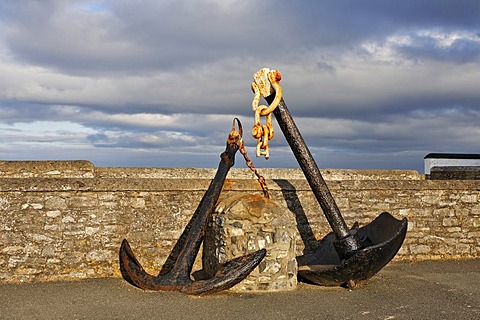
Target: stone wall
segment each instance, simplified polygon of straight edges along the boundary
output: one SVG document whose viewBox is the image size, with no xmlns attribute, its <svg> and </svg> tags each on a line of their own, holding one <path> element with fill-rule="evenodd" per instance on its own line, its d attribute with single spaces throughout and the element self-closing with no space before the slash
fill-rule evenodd
<svg viewBox="0 0 480 320">
<path fill-rule="evenodd" d="M 443 167 L 435 167 L 431 168 L 430 175 L 428 175 L 428 179 L 435 180 L 480 180 L 480 166 L 445 166 Z"/>
<path fill-rule="evenodd" d="M 127 238 L 140 261 L 147 271 L 156 274 L 196 208 L 214 173 L 215 169 L 103 168 L 96 168 L 89 161 L 12 162 L 0 162 L 0 282 L 39 281 L 120 276 L 117 259 L 118 249 L 123 238 Z M 409 225 L 407 237 L 395 260 L 459 259 L 480 258 L 480 180 L 426 180 L 415 171 L 380 171 L 324 170 L 323 174 L 348 224 L 358 221 L 362 225 L 367 224 L 383 211 L 388 211 L 398 218 L 408 217 Z M 301 171 L 297 169 L 263 169 L 273 199 L 295 214 L 298 228 L 297 250 L 300 255 L 305 245 L 314 246 L 315 240 L 323 237 L 330 229 Z M 232 169 L 223 189 L 248 194 L 261 194 L 261 190 L 248 169 Z"/>
</svg>

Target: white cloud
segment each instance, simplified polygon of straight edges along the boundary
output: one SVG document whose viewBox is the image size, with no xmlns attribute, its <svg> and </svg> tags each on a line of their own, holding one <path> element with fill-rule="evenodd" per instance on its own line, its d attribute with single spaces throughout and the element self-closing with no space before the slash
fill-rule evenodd
<svg viewBox="0 0 480 320">
<path fill-rule="evenodd" d="M 446 32 L 439 30 L 434 29 L 430 30 L 420 30 L 416 32 L 417 36 L 434 39 L 436 43 L 439 47 L 444 48 L 452 47 L 456 42 L 461 41 L 470 41 L 474 43 L 480 43 L 480 36 L 476 33 L 468 31 L 461 30 Z"/>
</svg>

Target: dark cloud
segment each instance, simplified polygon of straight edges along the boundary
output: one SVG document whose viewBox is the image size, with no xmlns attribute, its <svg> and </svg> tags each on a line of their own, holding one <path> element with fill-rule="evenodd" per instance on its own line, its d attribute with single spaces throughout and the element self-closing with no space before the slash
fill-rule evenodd
<svg viewBox="0 0 480 320">
<path fill-rule="evenodd" d="M 422 34 L 420 35 L 416 35 L 412 40 L 412 44 L 408 45 L 400 46 L 397 49 L 401 54 L 412 60 L 432 60 L 449 61 L 457 63 L 465 63 L 478 62 L 480 59 L 480 36 L 476 34 L 465 35 L 469 38 L 462 37 L 462 35 L 450 34 L 451 39 L 437 39 L 429 35 Z M 458 36 L 458 40 L 454 38 Z"/>
<path fill-rule="evenodd" d="M 252 121 L 250 81 L 253 72 L 264 66 L 274 67 L 282 71 L 285 99 L 305 138 L 322 167 L 423 169 L 422 156 L 431 151 L 478 153 L 480 82 L 480 2 L 439 0 L 373 1 L 213 1 L 70 1 L 49 0 L 45 1 L 0 1 L 0 131 L 3 143 L 0 147 L 0 159 L 59 158 L 72 157 L 89 159 L 100 165 L 216 166 L 234 115 L 242 117 L 247 133 Z M 259 166 L 297 166 L 284 139 L 277 127 L 277 135 L 271 143 L 272 158 L 268 161 L 259 160 Z M 244 137 L 249 147 L 253 149 L 254 138 Z"/>
<path fill-rule="evenodd" d="M 15 5 L 8 1 L 1 6 L 6 21 L 5 36 L 7 43 L 18 59 L 31 63 L 45 65 L 74 74 L 122 73 L 137 74 L 188 68 L 217 61 L 226 57 L 253 57 L 264 60 L 274 58 L 286 62 L 293 57 L 291 51 L 306 48 L 334 48 L 341 51 L 350 48 L 366 40 L 381 39 L 398 30 L 441 27 L 449 29 L 480 28 L 477 14 L 480 10 L 480 4 L 474 1 L 340 1 L 313 1 L 282 2 L 278 1 L 250 1 L 230 3 L 218 1 L 176 1 L 172 2 L 160 1 L 102 1 L 104 10 L 86 10 L 92 6 L 81 6 L 82 1 L 67 2 L 61 1 L 22 1 Z"/>
</svg>

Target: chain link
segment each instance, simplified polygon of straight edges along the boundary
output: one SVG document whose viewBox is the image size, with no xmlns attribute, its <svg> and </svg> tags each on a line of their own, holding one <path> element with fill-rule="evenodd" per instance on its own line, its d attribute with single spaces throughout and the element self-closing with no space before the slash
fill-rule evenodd
<svg viewBox="0 0 480 320">
<path fill-rule="evenodd" d="M 270 198 L 268 187 L 265 178 L 261 175 L 253 164 L 252 160 L 249 158 L 242 138 L 243 134 L 243 130 L 242 125 L 239 119 L 238 118 L 234 118 L 232 126 L 232 132 L 233 132 L 237 133 L 240 137 L 239 142 L 239 151 L 245 159 L 247 167 L 254 173 L 257 178 L 257 180 L 261 186 L 264 197 L 269 198 Z M 236 131 L 235 126 L 235 122 L 237 122 L 238 128 L 238 132 Z"/>
<path fill-rule="evenodd" d="M 247 167 L 255 174 L 260 185 L 263 193 L 266 198 L 270 198 L 268 187 L 265 179 L 258 171 L 254 165 L 251 159 L 249 159 L 247 152 L 244 146 L 242 144 L 242 146 L 239 150 L 239 151 L 243 156 L 246 162 Z"/>
</svg>

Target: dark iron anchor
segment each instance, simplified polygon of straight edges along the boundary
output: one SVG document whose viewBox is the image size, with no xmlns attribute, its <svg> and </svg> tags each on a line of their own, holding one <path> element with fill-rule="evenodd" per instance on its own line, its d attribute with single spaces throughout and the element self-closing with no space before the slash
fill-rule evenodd
<svg viewBox="0 0 480 320">
<path fill-rule="evenodd" d="M 371 277 L 381 270 L 396 254 L 400 248 L 406 235 L 407 227 L 407 219 L 398 220 L 388 213 L 384 212 L 366 226 L 359 228 L 356 222 L 351 230 L 347 226 L 305 142 L 292 118 L 287 106 L 282 98 L 278 106 L 273 112 L 286 139 L 302 170 L 333 231 L 322 239 L 318 244 L 316 251 L 304 255 L 297 258 L 299 268 L 298 275 L 316 284 L 329 286 L 346 285 L 351 288 L 356 286 L 356 284 Z M 265 98 L 270 105 L 273 101 L 275 95 L 273 94 Z"/>
<path fill-rule="evenodd" d="M 241 144 L 241 124 L 236 118 L 240 127 L 239 134 L 233 126 L 227 141 L 226 149 L 220 156 L 221 160 L 214 178 L 210 184 L 200 203 L 166 261 L 160 272 L 157 276 L 152 276 L 145 271 L 136 258 L 127 240 L 123 240 L 119 252 L 120 268 L 123 278 L 136 287 L 147 290 L 162 291 L 177 291 L 189 294 L 199 294 L 212 293 L 228 289 L 246 278 L 257 265 L 262 261 L 266 254 L 266 250 L 262 249 L 250 254 L 233 259 L 220 266 L 214 276 L 208 279 L 198 280 L 192 280 L 190 275 L 204 235 L 207 220 L 212 213 L 221 191 L 226 177 L 229 170 L 234 164 L 235 155 Z"/>
</svg>

